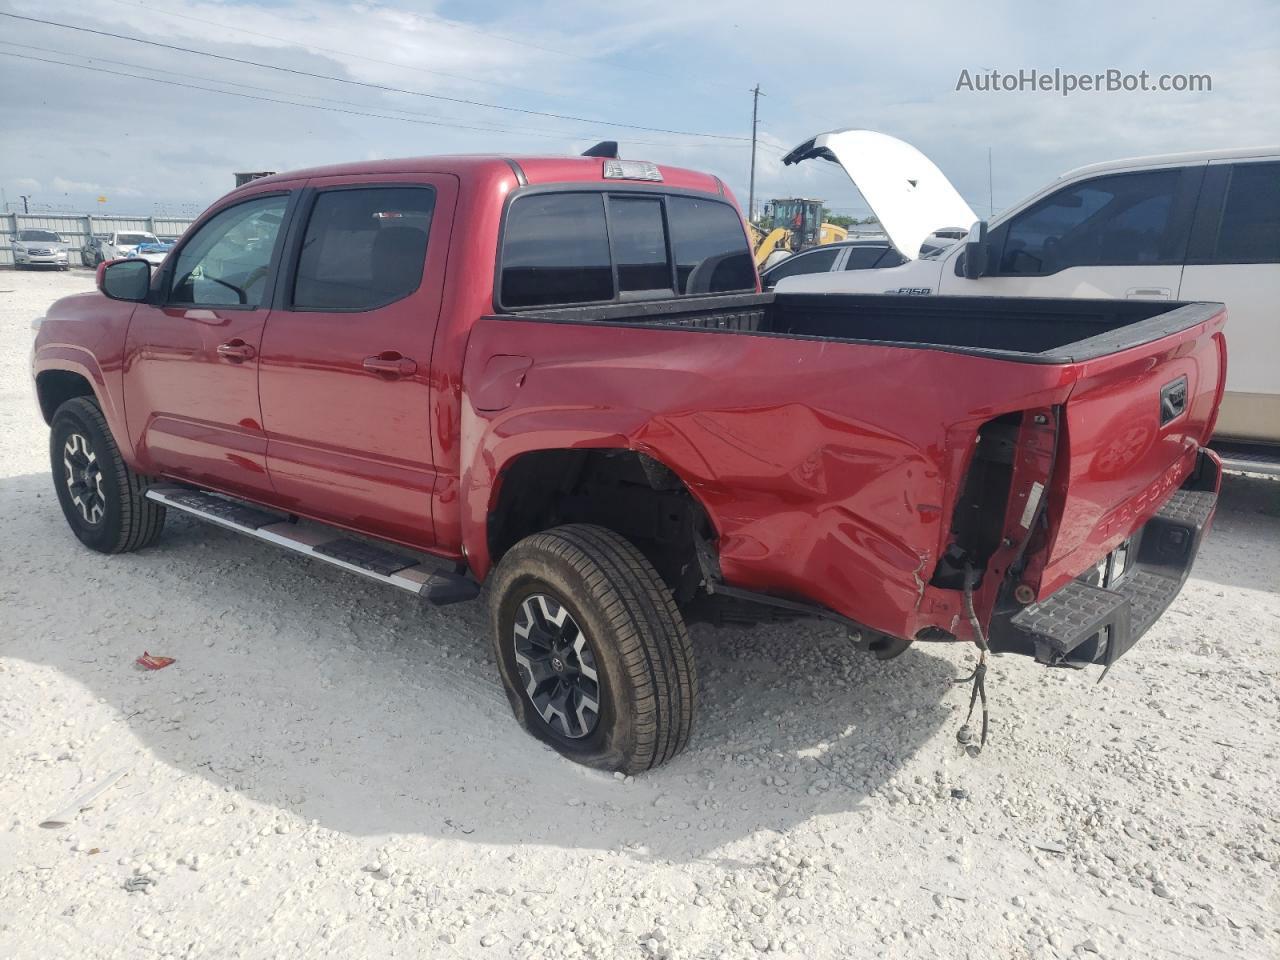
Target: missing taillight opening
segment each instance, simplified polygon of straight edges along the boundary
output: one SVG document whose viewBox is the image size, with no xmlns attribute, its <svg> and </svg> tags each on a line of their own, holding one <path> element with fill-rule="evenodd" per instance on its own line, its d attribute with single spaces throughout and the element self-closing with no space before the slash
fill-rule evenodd
<svg viewBox="0 0 1280 960">
<path fill-rule="evenodd" d="M 940 559 L 931 581 L 932 585 L 952 589 L 963 589 L 966 566 L 982 570 L 1000 544 L 1008 502 L 1018 435 L 1023 415 L 1017 411 L 988 421 L 979 428 L 974 451 L 952 517 L 949 545 Z"/>
</svg>

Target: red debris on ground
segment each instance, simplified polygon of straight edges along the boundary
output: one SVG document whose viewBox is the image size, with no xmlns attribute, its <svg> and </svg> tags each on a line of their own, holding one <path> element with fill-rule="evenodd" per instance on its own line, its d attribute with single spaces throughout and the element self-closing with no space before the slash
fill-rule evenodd
<svg viewBox="0 0 1280 960">
<path fill-rule="evenodd" d="M 137 658 L 135 662 L 140 666 L 149 670 L 158 670 L 168 666 L 175 662 L 175 658 L 162 656 L 156 656 L 144 651 L 143 655 Z"/>
</svg>

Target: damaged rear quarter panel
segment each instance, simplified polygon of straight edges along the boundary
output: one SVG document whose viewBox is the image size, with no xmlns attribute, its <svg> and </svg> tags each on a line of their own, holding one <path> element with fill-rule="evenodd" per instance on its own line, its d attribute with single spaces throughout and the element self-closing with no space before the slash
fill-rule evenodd
<svg viewBox="0 0 1280 960">
<path fill-rule="evenodd" d="M 1014 363 L 936 350 L 842 343 L 648 325 L 569 323 L 493 317 L 477 321 L 470 338 L 463 374 L 462 448 L 465 544 L 472 569 L 481 577 L 488 572 L 485 522 L 504 469 L 520 454 L 547 449 L 616 448 L 643 452 L 674 470 L 705 509 L 715 529 L 722 574 L 734 586 L 819 604 L 888 634 L 910 636 L 926 624 L 950 627 L 957 609 L 954 593 L 926 586 L 948 530 L 952 505 L 979 424 L 1009 410 L 1064 400 L 1069 379 L 1060 367 Z M 505 409 L 493 410 L 493 399 L 473 394 L 494 356 L 522 356 L 532 360 Z"/>
</svg>

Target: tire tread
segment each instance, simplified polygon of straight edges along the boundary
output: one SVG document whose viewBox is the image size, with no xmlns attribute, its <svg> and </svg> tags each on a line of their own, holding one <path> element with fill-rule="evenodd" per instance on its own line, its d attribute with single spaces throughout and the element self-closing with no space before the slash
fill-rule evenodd
<svg viewBox="0 0 1280 960">
<path fill-rule="evenodd" d="M 106 447 L 99 455 L 104 465 L 111 469 L 118 488 L 123 494 L 113 506 L 120 510 L 122 520 L 118 537 L 102 552 L 113 553 L 131 552 L 148 546 L 158 538 L 163 528 L 166 512 L 165 507 L 146 498 L 145 494 L 150 482 L 149 478 L 136 473 L 125 463 L 98 404 L 89 397 L 78 397 L 67 401 L 59 407 L 55 417 L 66 413 L 94 427 L 104 440 Z"/>
<path fill-rule="evenodd" d="M 612 629 L 611 638 L 624 665 L 635 706 L 631 721 L 635 736 L 634 748 L 622 769 L 629 773 L 642 772 L 667 762 L 687 746 L 692 730 L 697 686 L 696 664 L 687 628 L 669 588 L 646 557 L 634 544 L 608 528 L 587 524 L 570 524 L 532 535 L 510 551 L 523 557 L 535 552 L 553 555 L 573 569 L 587 586 L 591 599 L 603 612 Z"/>
</svg>

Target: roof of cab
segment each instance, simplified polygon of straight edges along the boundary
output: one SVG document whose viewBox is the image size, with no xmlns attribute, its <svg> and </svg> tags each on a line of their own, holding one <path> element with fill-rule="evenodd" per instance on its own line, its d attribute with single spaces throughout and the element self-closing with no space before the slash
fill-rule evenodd
<svg viewBox="0 0 1280 960">
<path fill-rule="evenodd" d="M 1262 146 L 1163 154 L 1119 159 L 1091 164 L 1072 169 L 1062 174 L 1058 179 L 1074 178 L 1079 175 L 1116 170 L 1153 167 L 1224 160 L 1269 160 L 1280 159 L 1280 146 Z"/>
<path fill-rule="evenodd" d="M 284 172 L 250 181 L 244 186 L 288 182 L 312 178 L 383 174 L 446 173 L 463 177 L 491 175 L 495 172 L 508 172 L 515 176 L 517 167 L 530 184 L 570 182 L 603 182 L 604 158 L 580 157 L 473 155 L 441 155 L 355 162 Z M 718 194 L 727 192 L 717 176 L 658 163 L 663 180 L 661 185 Z M 618 184 L 660 186 L 647 181 L 616 180 Z"/>
</svg>

